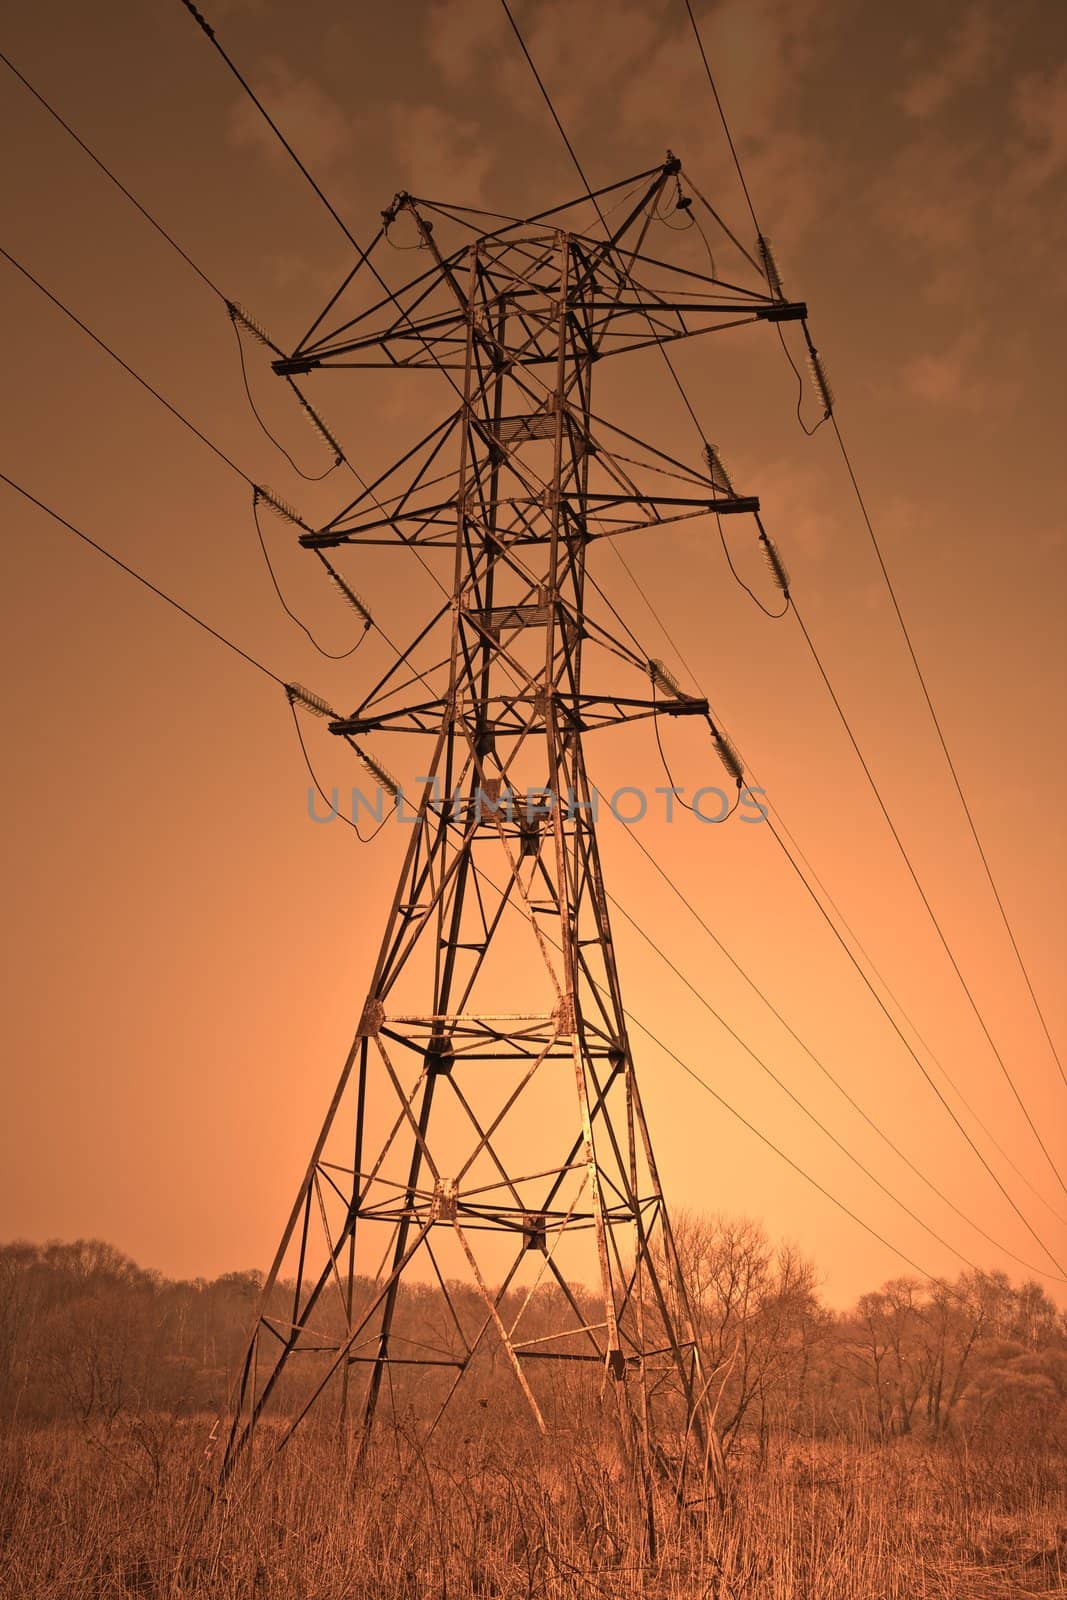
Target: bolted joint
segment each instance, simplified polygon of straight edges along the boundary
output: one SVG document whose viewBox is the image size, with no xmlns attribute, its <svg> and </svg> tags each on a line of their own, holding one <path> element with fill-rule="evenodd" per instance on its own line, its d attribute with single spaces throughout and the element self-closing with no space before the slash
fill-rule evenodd
<svg viewBox="0 0 1067 1600">
<path fill-rule="evenodd" d="M 456 1222 L 458 1214 L 458 1196 L 457 1179 L 439 1179 L 435 1181 L 433 1198 L 431 1204 L 431 1221 L 448 1222 Z"/>
<path fill-rule="evenodd" d="M 524 1250 L 529 1251 L 538 1251 L 543 1254 L 547 1254 L 547 1239 L 546 1220 L 544 1214 L 528 1214 L 523 1217 L 522 1229 L 524 1240 Z"/>
<path fill-rule="evenodd" d="M 447 1075 L 451 1074 L 455 1059 L 450 1040 L 442 1035 L 435 1035 L 430 1038 L 427 1046 L 425 1058 L 425 1068 L 428 1073 L 434 1075 Z"/>
<path fill-rule="evenodd" d="M 370 997 L 365 1003 L 357 1032 L 357 1037 L 362 1038 L 374 1037 L 379 1033 L 385 1019 L 384 1005 L 380 1000 Z"/>
<path fill-rule="evenodd" d="M 573 1036 L 577 1030 L 575 1001 L 572 993 L 562 996 L 553 1014 L 553 1018 L 557 1034 L 561 1036 Z"/>
<path fill-rule="evenodd" d="M 520 840 L 520 857 L 525 858 L 535 857 L 539 854 L 541 839 L 540 824 L 537 818 L 520 818 L 519 836 Z"/>
</svg>

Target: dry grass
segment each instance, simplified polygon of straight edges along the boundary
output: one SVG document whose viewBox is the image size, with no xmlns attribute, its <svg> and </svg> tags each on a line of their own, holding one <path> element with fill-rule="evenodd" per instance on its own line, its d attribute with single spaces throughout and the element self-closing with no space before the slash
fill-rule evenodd
<svg viewBox="0 0 1067 1600">
<path fill-rule="evenodd" d="M 725 1514 L 702 1502 L 679 1509 L 665 1492 L 659 1506 L 659 1550 L 653 1560 L 641 1556 L 642 1537 L 622 1511 L 628 1500 L 611 1468 L 576 1450 L 569 1459 L 518 1441 L 505 1453 L 458 1440 L 429 1460 L 409 1451 L 381 1451 L 357 1476 L 342 1466 L 328 1442 L 298 1438 L 268 1473 L 213 1500 L 203 1452 L 206 1428 L 140 1422 L 91 1439 L 67 1429 L 9 1434 L 0 1447 L 0 1594 L 7 1600 L 179 1600 L 196 1595 L 221 1600 L 643 1600 L 1001 1600 L 1067 1595 L 1067 1532 L 1061 1464 L 1019 1453 L 978 1458 L 952 1446 L 782 1445 L 766 1463 L 739 1463 Z"/>
</svg>

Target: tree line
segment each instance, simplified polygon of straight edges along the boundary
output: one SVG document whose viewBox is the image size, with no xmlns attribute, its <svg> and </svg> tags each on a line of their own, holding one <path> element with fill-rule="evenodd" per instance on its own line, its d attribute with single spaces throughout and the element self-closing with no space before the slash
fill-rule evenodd
<svg viewBox="0 0 1067 1600">
<path fill-rule="evenodd" d="M 815 1266 L 792 1247 L 773 1244 L 754 1221 L 689 1215 L 678 1219 L 676 1237 L 706 1373 L 711 1374 L 717 1425 L 726 1453 L 765 1450 L 771 1438 L 849 1436 L 883 1440 L 910 1435 L 1067 1447 L 1067 1319 L 1037 1282 L 1012 1283 L 1002 1271 L 964 1273 L 952 1282 L 899 1277 L 864 1295 L 846 1312 L 831 1309 L 822 1301 Z M 241 1362 L 263 1281 L 258 1271 L 233 1272 L 211 1279 L 171 1280 L 139 1266 L 108 1243 L 82 1241 L 0 1244 L 0 1416 L 32 1425 L 61 1421 L 97 1428 L 124 1418 L 221 1412 Z M 432 1285 L 404 1287 L 398 1313 L 404 1333 L 431 1343 L 443 1337 L 441 1297 Z M 480 1403 L 511 1401 L 508 1366 L 490 1355 L 477 1379 Z M 456 1286 L 454 1298 L 462 1319 L 474 1325 L 482 1313 L 476 1293 Z M 550 1328 L 554 1301 L 546 1290 L 540 1314 Z"/>
</svg>

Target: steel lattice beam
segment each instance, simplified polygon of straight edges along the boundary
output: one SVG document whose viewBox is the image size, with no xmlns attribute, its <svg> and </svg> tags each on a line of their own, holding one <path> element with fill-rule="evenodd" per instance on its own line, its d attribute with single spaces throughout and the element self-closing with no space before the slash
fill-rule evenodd
<svg viewBox="0 0 1067 1600">
<path fill-rule="evenodd" d="M 284 1438 L 327 1393 L 338 1399 L 348 1432 L 366 1439 L 395 1369 L 455 1372 L 435 1398 L 440 1413 L 487 1340 L 496 1340 L 537 1425 L 547 1425 L 539 1372 L 553 1359 L 601 1366 L 627 1452 L 647 1462 L 654 1424 L 648 1390 L 668 1373 L 684 1429 L 713 1449 L 694 1334 L 640 1096 L 620 987 L 582 735 L 594 729 L 659 714 L 708 716 L 707 702 L 695 696 L 585 690 L 585 655 L 605 645 L 632 675 L 653 667 L 590 614 L 586 564 L 598 540 L 702 515 L 758 511 L 758 501 L 726 492 L 710 473 L 646 448 L 592 415 L 592 377 L 602 355 L 697 333 L 737 320 L 778 320 L 802 313 L 760 285 L 746 290 L 678 270 L 661 292 L 641 286 L 663 264 L 643 251 L 650 218 L 677 162 L 644 175 L 641 195 L 606 241 L 549 221 L 509 222 L 442 255 L 424 203 L 398 195 L 390 214 L 412 224 L 430 265 L 416 279 L 275 364 L 286 376 L 362 354 L 380 364 L 445 368 L 458 401 L 444 420 L 323 529 L 302 533 L 305 547 L 416 544 L 451 556 L 450 597 L 416 640 L 440 635 L 439 668 L 418 674 L 409 653 L 332 732 L 349 738 L 379 731 L 418 733 L 432 744 L 422 794 L 354 1041 L 275 1258 L 239 1384 L 225 1467 L 229 1472 L 267 1408 L 286 1397 Z M 438 1284 L 446 1323 L 432 1346 L 403 1327 L 401 1285 L 427 1275 Z M 440 1259 L 446 1241 L 482 1312 L 473 1323 Z M 559 1324 L 546 1331 L 534 1318 L 539 1283 L 552 1285 Z M 298 1402 L 291 1390 L 302 1362 L 310 1378 Z"/>
</svg>

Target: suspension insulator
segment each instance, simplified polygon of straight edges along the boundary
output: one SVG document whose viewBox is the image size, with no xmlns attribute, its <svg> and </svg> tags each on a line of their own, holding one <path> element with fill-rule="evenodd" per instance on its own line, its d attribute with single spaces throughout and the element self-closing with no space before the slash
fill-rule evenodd
<svg viewBox="0 0 1067 1600">
<path fill-rule="evenodd" d="M 327 701 L 299 683 L 290 683 L 285 685 L 287 695 L 290 703 L 297 702 L 315 715 L 325 718 L 334 718 L 335 714 Z"/>
<path fill-rule="evenodd" d="M 823 406 L 825 415 L 829 416 L 833 412 L 834 396 L 825 370 L 816 348 L 808 339 L 808 365 L 813 384 Z"/>
<path fill-rule="evenodd" d="M 774 541 L 765 533 L 761 531 L 760 540 L 764 556 L 777 586 L 788 599 L 789 593 L 789 578 L 788 571 Z"/>
<path fill-rule="evenodd" d="M 718 448 L 713 444 L 705 442 L 704 449 L 705 458 L 710 478 L 714 487 L 728 495 L 733 496 L 735 492 L 731 478 L 724 464 Z"/>
<path fill-rule="evenodd" d="M 294 391 L 297 395 L 303 411 L 313 430 L 327 445 L 333 452 L 339 465 L 344 459 L 344 454 L 341 446 L 319 413 L 294 386 Z"/>
<path fill-rule="evenodd" d="M 353 741 L 350 741 L 357 757 L 365 769 L 394 800 L 400 797 L 400 786 L 397 780 L 375 759 Z"/>
<path fill-rule="evenodd" d="M 779 300 L 784 300 L 785 296 L 780 271 L 769 240 L 761 234 L 757 238 L 757 251 L 763 272 L 773 296 Z"/>
<path fill-rule="evenodd" d="M 337 571 L 330 567 L 328 571 L 328 579 L 341 595 L 345 602 L 363 618 L 366 627 L 371 627 L 373 620 L 368 608 L 359 596 L 347 583 Z"/>
<path fill-rule="evenodd" d="M 303 521 L 293 507 L 267 487 L 260 485 L 254 485 L 254 498 L 258 501 L 262 501 L 279 516 L 283 519 L 308 532 L 312 531 L 307 523 Z"/>
<path fill-rule="evenodd" d="M 273 351 L 277 351 L 279 347 L 273 341 L 263 326 L 249 313 L 237 303 L 227 301 L 227 308 L 232 319 L 243 326 L 257 341 Z"/>
<path fill-rule="evenodd" d="M 722 765 L 740 788 L 744 781 L 744 772 L 741 757 L 726 734 L 709 721 L 711 735 Z"/>
<path fill-rule="evenodd" d="M 662 662 L 657 659 L 650 659 L 648 663 L 649 674 L 655 686 L 662 692 L 674 699 L 682 699 L 686 698 L 676 678 Z"/>
</svg>

